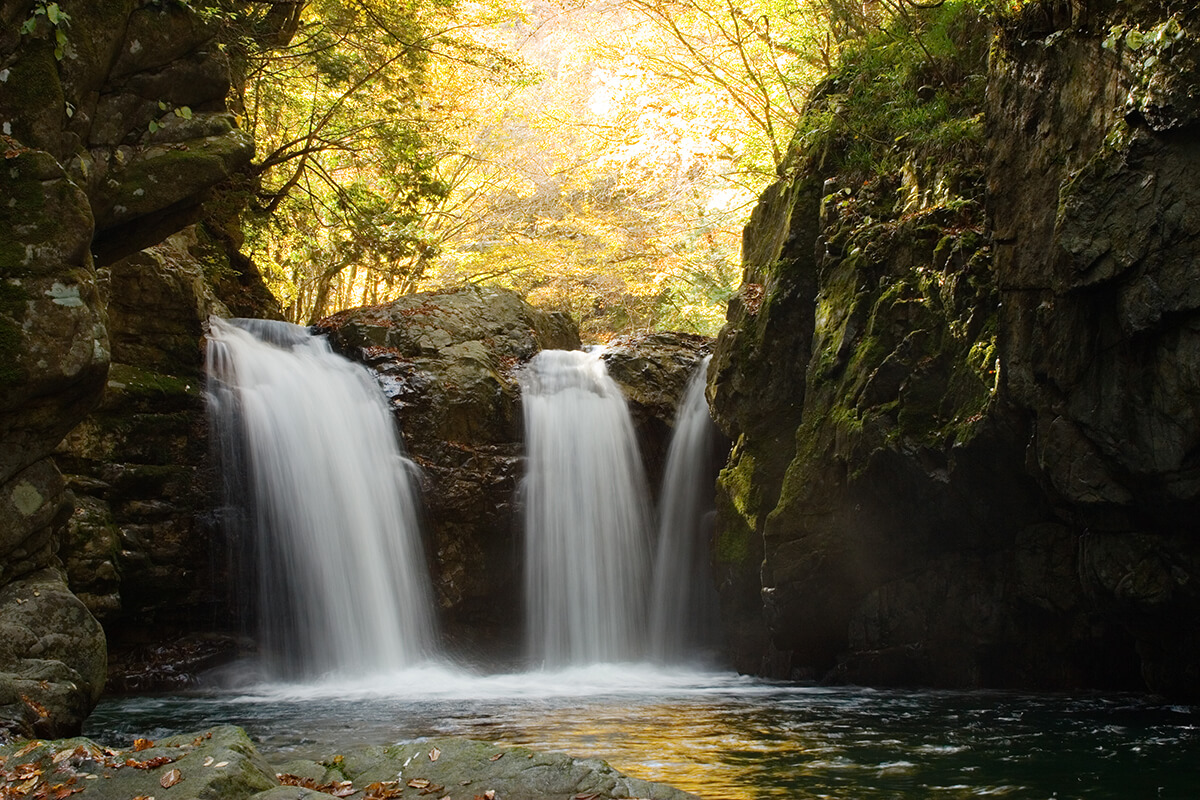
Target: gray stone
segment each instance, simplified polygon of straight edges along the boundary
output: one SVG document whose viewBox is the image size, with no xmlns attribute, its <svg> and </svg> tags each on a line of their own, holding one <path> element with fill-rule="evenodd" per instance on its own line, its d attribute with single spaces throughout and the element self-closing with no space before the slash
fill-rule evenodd
<svg viewBox="0 0 1200 800">
<path fill-rule="evenodd" d="M 26 764 L 35 765 L 42 771 L 36 782 L 38 787 L 72 786 L 82 798 L 125 800 L 136 797 L 177 798 L 181 800 L 240 800 L 277 787 L 274 772 L 258 753 L 244 731 L 231 725 L 192 735 L 178 736 L 144 744 L 140 749 L 114 750 L 81 738 L 62 741 L 18 742 L 0 747 L 0 764 L 10 771 Z"/>
<path fill-rule="evenodd" d="M 0 588 L 0 728 L 23 735 L 60 736 L 77 733 L 87 715 L 98 700 L 105 681 L 106 655 L 103 631 L 85 607 L 67 588 L 63 574 L 56 570 L 45 569 L 21 577 Z"/>
<path fill-rule="evenodd" d="M 585 796 L 600 798 L 643 798 L 647 800 L 684 800 L 694 796 L 664 785 L 628 777 L 598 759 L 581 759 L 558 753 L 541 752 L 522 747 L 503 747 L 480 741 L 456 738 L 432 738 L 395 746 L 357 748 L 345 753 L 323 776 L 323 781 L 352 780 L 354 787 L 364 787 L 377 782 L 395 781 L 404 798 L 425 796 L 471 798 L 492 792 L 504 800 L 539 800 Z"/>
</svg>

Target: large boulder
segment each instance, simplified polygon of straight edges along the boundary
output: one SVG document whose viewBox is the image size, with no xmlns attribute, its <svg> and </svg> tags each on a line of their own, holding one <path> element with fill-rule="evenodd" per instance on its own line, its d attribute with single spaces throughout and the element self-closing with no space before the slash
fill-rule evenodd
<svg viewBox="0 0 1200 800">
<path fill-rule="evenodd" d="M 30 736 L 53 735 L 56 731 L 78 729 L 99 699 L 105 682 L 106 668 L 105 640 L 100 626 L 83 605 L 68 589 L 61 571 L 47 568 L 21 577 L 0 587 L 0 664 L 4 665 L 0 678 L 0 732 Z"/>
<path fill-rule="evenodd" d="M 661 332 L 620 337 L 609 342 L 603 347 L 601 355 L 610 376 L 620 386 L 627 401 L 652 494 L 657 493 L 661 486 L 666 459 L 678 408 L 690 380 L 702 361 L 711 351 L 712 339 L 700 335 L 677 332 Z"/>
<path fill-rule="evenodd" d="M 410 456 L 422 469 L 431 540 L 428 550 L 434 566 L 434 584 L 451 632 L 465 648 L 480 646 L 494 654 L 518 641 L 521 576 L 517 558 L 515 498 L 522 471 L 522 420 L 517 369 L 542 349 L 579 349 L 578 328 L 564 315 L 539 311 L 508 290 L 471 287 L 454 292 L 414 294 L 388 304 L 344 311 L 319 322 L 316 329 L 327 333 L 334 348 L 374 369 L 395 414 Z"/>
</svg>

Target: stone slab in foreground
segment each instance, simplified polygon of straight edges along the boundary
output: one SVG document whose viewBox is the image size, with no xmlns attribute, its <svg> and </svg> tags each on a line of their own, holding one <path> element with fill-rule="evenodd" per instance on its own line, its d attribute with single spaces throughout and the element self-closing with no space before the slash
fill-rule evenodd
<svg viewBox="0 0 1200 800">
<path fill-rule="evenodd" d="M 226 726 L 195 734 L 172 737 L 152 743 L 141 739 L 133 750 L 114 750 L 85 739 L 19 741 L 0 747 L 0 798 L 81 798 L 85 800 L 316 800 L 332 796 L 372 800 L 445 800 L 615 800 L 619 798 L 643 798 L 647 800 L 685 800 L 695 797 L 671 787 L 625 776 L 602 761 L 458 738 L 435 738 L 386 747 L 357 747 L 331 756 L 322 762 L 296 761 L 277 767 L 267 763 L 241 728 Z"/>
</svg>

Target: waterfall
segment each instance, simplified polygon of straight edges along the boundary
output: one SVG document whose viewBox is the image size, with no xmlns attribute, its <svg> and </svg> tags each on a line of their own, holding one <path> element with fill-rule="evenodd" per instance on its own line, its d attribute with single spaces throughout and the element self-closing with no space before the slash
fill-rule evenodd
<svg viewBox="0 0 1200 800">
<path fill-rule="evenodd" d="M 524 370 L 521 377 L 526 435 L 527 463 L 524 493 L 527 621 L 530 655 L 548 667 L 629 660 L 644 655 L 645 601 L 649 571 L 648 516 L 644 473 L 624 396 L 609 376 L 599 354 L 576 351 L 541 351 Z"/>
<path fill-rule="evenodd" d="M 362 675 L 400 668 L 429 655 L 433 640 L 432 603 L 417 518 L 419 499 L 412 464 L 404 457 L 390 412 L 376 383 L 363 368 L 332 352 L 326 341 L 293 324 L 255 320 L 213 320 L 208 345 L 208 397 L 215 449 L 227 485 L 227 535 L 240 543 L 242 559 L 253 559 L 256 626 L 267 668 L 278 677 L 307 677 L 330 672 Z"/>
<path fill-rule="evenodd" d="M 713 451 L 718 437 L 705 397 L 706 374 L 710 358 L 705 357 L 691 378 L 676 415 L 675 427 L 669 447 L 660 500 L 658 538 L 651 607 L 650 638 L 652 653 L 661 661 L 676 662 L 712 643 L 718 606 L 708 558 L 710 536 L 713 523 L 716 462 Z"/>
</svg>

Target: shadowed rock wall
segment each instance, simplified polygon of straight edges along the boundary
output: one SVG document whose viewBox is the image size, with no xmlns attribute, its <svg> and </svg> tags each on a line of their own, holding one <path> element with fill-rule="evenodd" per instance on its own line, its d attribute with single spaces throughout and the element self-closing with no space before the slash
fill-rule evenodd
<svg viewBox="0 0 1200 800">
<path fill-rule="evenodd" d="M 1195 697 L 1200 663 L 1196 624 L 1198 472 L 1197 240 L 1200 229 L 1194 194 L 1200 167 L 1196 11 L 1157 3 L 1040 4 L 1001 31 L 989 61 L 981 147 L 915 155 L 895 174 L 864 176 L 840 165 L 836 151 L 798 151 L 781 181 L 767 190 L 746 232 L 746 277 L 717 345 L 709 381 L 713 408 L 736 445 L 720 480 L 716 557 L 728 614 L 745 621 L 732 645 L 748 670 L 879 684 L 1041 687 L 1147 687 L 1176 696 Z M 1155 46 L 1131 46 L 1128 34 L 1137 27 Z"/>
<path fill-rule="evenodd" d="M 57 552 L 73 505 L 51 455 L 61 439 L 101 400 L 112 352 L 105 279 L 96 269 L 158 241 L 190 222 L 207 189 L 250 161 L 252 144 L 224 110 L 228 68 L 208 26 L 181 4 L 149 4 L 128 0 L 99 3 L 65 0 L 54 6 L 66 16 L 51 16 L 46 5 L 24 0 L 0 2 L 0 127 L 5 157 L 0 179 L 0 333 L 0 513 L 4 518 L 0 547 L 0 591 L 14 600 L 0 604 L 0 728 L 58 736 L 77 730 L 104 684 L 105 648 L 102 630 L 81 602 L 67 590 Z M 97 566 L 98 587 L 113 575 Z"/>
</svg>

